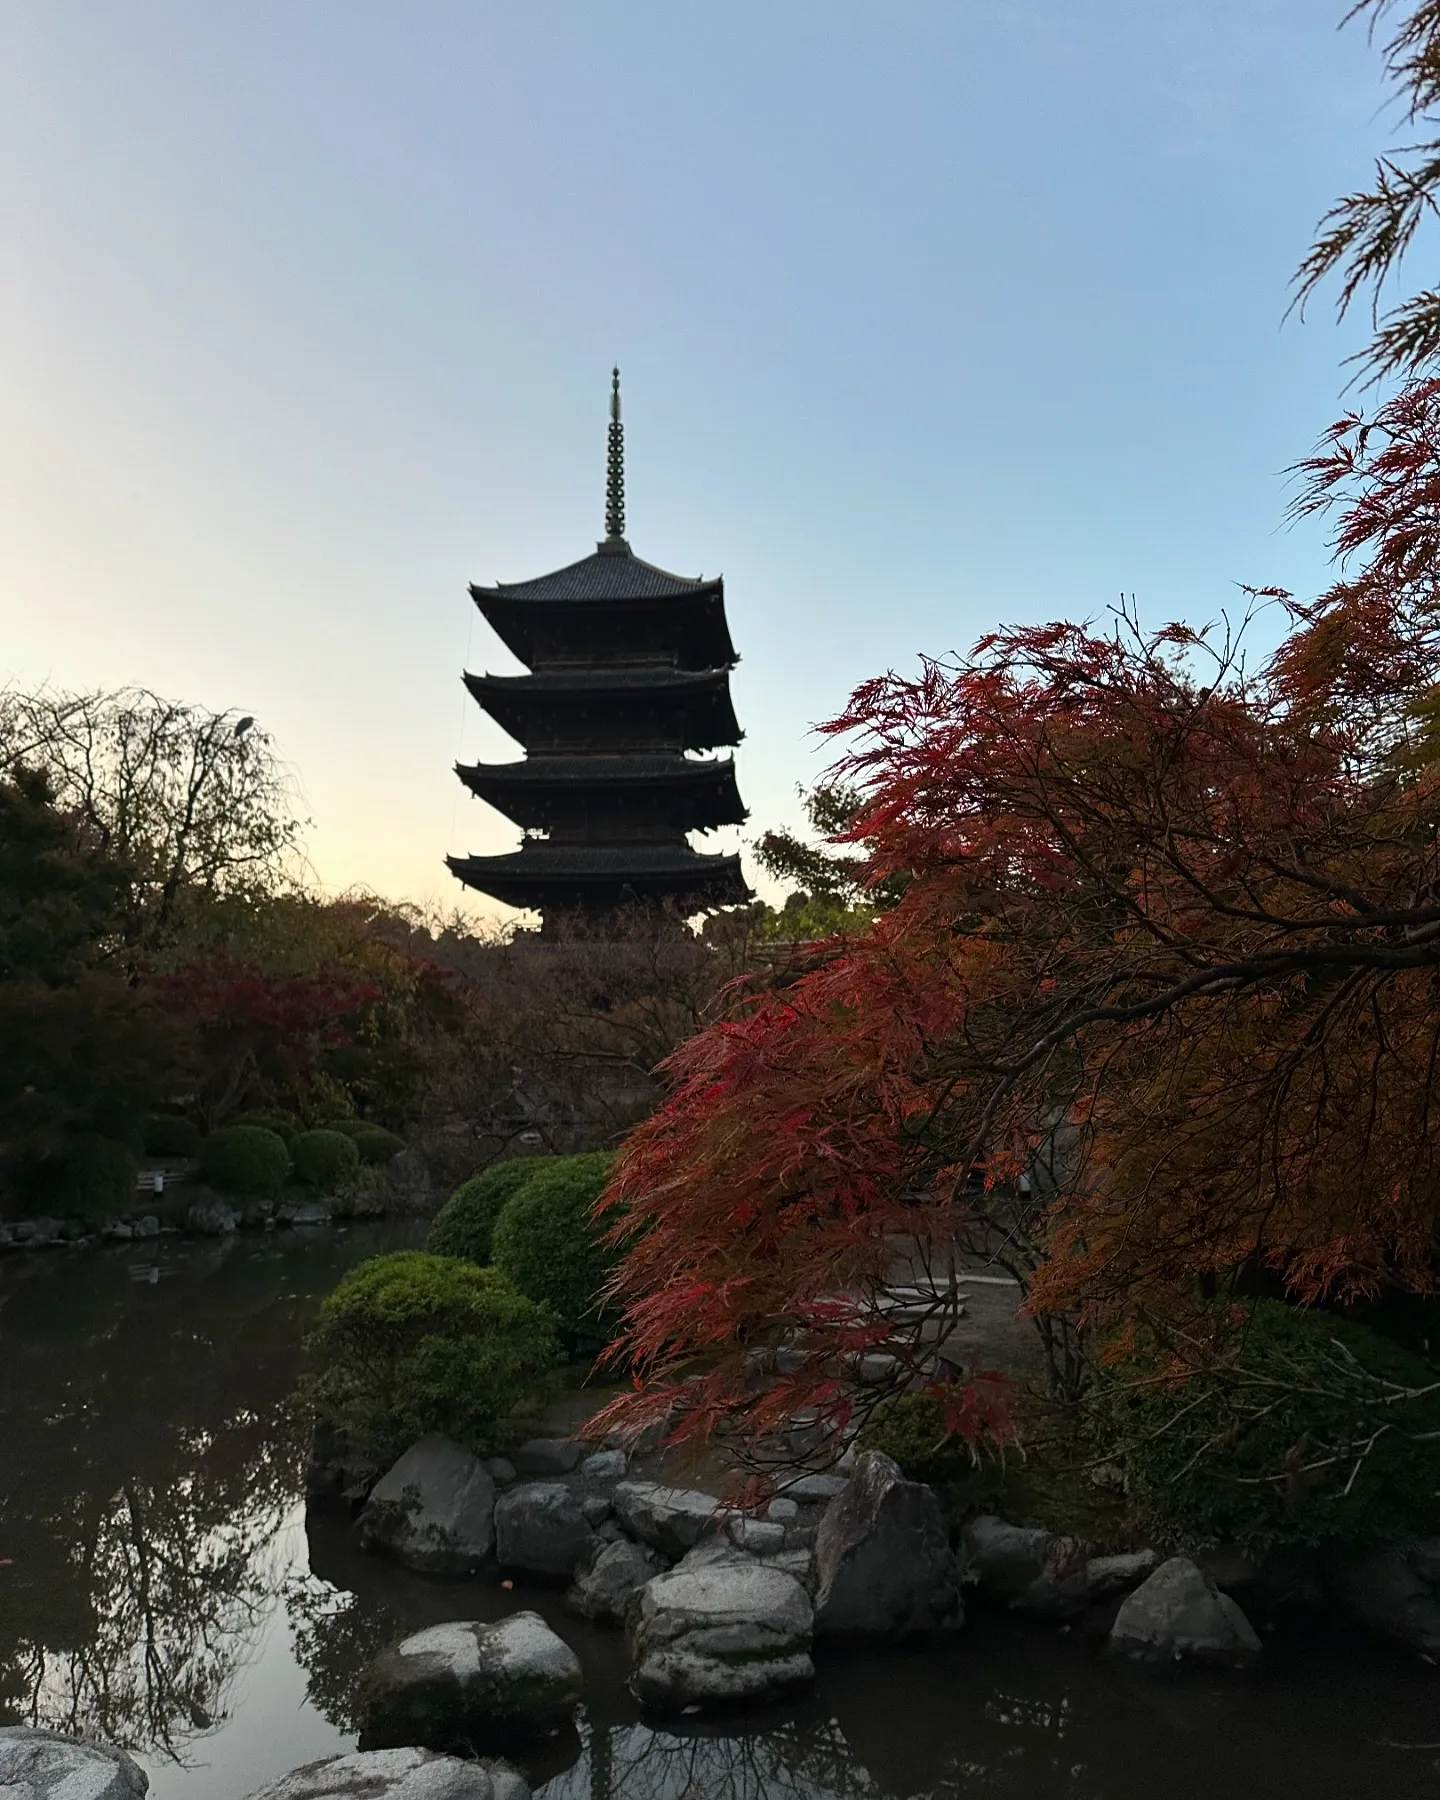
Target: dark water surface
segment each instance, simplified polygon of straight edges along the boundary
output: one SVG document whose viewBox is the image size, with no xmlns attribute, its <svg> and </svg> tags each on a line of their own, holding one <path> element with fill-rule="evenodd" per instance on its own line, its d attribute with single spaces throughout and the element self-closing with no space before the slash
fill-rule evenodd
<svg viewBox="0 0 1440 1800">
<path fill-rule="evenodd" d="M 698 1719 L 654 1731 L 641 1722 L 623 1687 L 618 1639 L 567 1616 L 554 1593 L 509 1593 L 486 1583 L 433 1584 L 355 1554 L 335 1520 L 307 1522 L 298 1500 L 301 1442 L 286 1405 L 297 1371 L 299 1341 L 319 1296 L 360 1257 L 416 1240 L 411 1228 L 376 1227 L 197 1246 L 179 1241 L 8 1259 L 0 1265 L 0 1720 L 95 1732 L 136 1751 L 160 1800 L 235 1800 L 298 1763 L 353 1745 L 349 1698 L 364 1658 L 397 1632 L 451 1617 L 496 1617 L 522 1603 L 543 1612 L 575 1647 L 587 1669 L 587 1708 L 578 1736 L 554 1740 L 530 1770 L 550 1800 L 901 1800 L 910 1796 L 1012 1796 L 1019 1800 L 1440 1799 L 1440 1670 L 1355 1646 L 1269 1645 L 1264 1668 L 1241 1678 L 1158 1678 L 1112 1665 L 1084 1638 L 977 1620 L 945 1651 L 825 1659 L 816 1693 L 799 1708 L 718 1724 Z"/>
</svg>

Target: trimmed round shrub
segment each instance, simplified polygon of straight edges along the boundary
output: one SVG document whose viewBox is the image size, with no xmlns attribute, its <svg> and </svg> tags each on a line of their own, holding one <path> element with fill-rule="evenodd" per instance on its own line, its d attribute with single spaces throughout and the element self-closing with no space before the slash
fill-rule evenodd
<svg viewBox="0 0 1440 1800">
<path fill-rule="evenodd" d="M 568 1347 L 577 1354 L 590 1351 L 606 1343 L 611 1317 L 600 1296 L 619 1259 L 619 1248 L 605 1240 L 605 1228 L 591 1216 L 614 1163 L 612 1154 L 604 1152 L 555 1159 L 522 1184 L 505 1204 L 495 1224 L 492 1243 L 493 1263 L 526 1295 L 553 1307 Z"/>
<path fill-rule="evenodd" d="M 1099 1446 L 1123 1468 L 1129 1492 L 1161 1527 L 1190 1545 L 1234 1543 L 1258 1555 L 1275 1546 L 1338 1541 L 1356 1543 L 1440 1529 L 1440 1393 L 1419 1393 L 1437 1382 L 1437 1373 L 1422 1360 L 1365 1328 L 1327 1314 L 1268 1301 L 1257 1303 L 1234 1354 L 1221 1365 L 1172 1380 L 1158 1353 L 1101 1372 L 1090 1400 L 1091 1425 Z"/>
<path fill-rule="evenodd" d="M 177 1114 L 157 1114 L 146 1120 L 143 1129 L 143 1144 L 146 1155 L 179 1158 L 193 1158 L 200 1152 L 201 1134 L 197 1126 L 189 1119 Z"/>
<path fill-rule="evenodd" d="M 507 1201 L 539 1171 L 565 1159 L 547 1155 L 501 1160 L 478 1172 L 456 1189 L 435 1216 L 427 1236 L 426 1248 L 436 1254 L 465 1257 L 481 1265 L 491 1262 L 494 1226 Z"/>
<path fill-rule="evenodd" d="M 345 1133 L 355 1145 L 362 1163 L 368 1165 L 383 1165 L 389 1162 L 405 1148 L 404 1141 L 396 1134 L 378 1126 L 370 1126 L 360 1131 Z"/>
<path fill-rule="evenodd" d="M 281 1138 L 289 1149 L 293 1149 L 294 1142 L 304 1128 L 295 1116 L 276 1109 L 254 1109 L 235 1115 L 227 1124 L 255 1126 L 271 1131 Z"/>
<path fill-rule="evenodd" d="M 254 1125 L 230 1125 L 215 1131 L 202 1141 L 199 1160 L 201 1175 L 211 1185 L 226 1192 L 269 1196 L 277 1192 L 289 1171 L 291 1158 L 284 1140 L 271 1129 Z"/>
<path fill-rule="evenodd" d="M 322 1304 L 318 1323 L 305 1344 L 312 1364 L 301 1391 L 315 1413 L 360 1453 L 383 1467 L 423 1435 L 437 1431 L 482 1453 L 497 1446 L 499 1423 L 543 1396 L 561 1359 L 553 1312 L 521 1295 L 500 1272 L 420 1250 L 378 1256 L 351 1269 Z"/>
<path fill-rule="evenodd" d="M 333 1193 L 355 1177 L 360 1167 L 361 1156 L 355 1141 L 341 1132 L 322 1128 L 301 1133 L 296 1139 L 292 1151 L 294 1171 L 297 1178 L 326 1193 Z"/>
</svg>

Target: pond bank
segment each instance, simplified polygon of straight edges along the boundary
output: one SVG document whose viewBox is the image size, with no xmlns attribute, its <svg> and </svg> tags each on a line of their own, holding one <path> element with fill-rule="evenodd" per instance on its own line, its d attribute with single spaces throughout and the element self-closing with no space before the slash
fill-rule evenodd
<svg viewBox="0 0 1440 1800">
<path fill-rule="evenodd" d="M 424 1224 L 392 1224 L 97 1246 L 84 1256 L 9 1256 L 0 1267 L 0 1405 L 8 1451 L 0 1472 L 0 1707 L 7 1722 L 90 1730 L 135 1749 L 158 1800 L 236 1800 L 305 1761 L 354 1747 L 355 1681 L 370 1656 L 397 1637 L 458 1617 L 500 1620 L 522 1607 L 538 1612 L 580 1657 L 586 1701 L 576 1731 L 530 1765 L 546 1800 L 660 1800 L 721 1791 L 732 1800 L 894 1800 L 978 1790 L 1028 1800 L 1212 1800 L 1218 1783 L 1244 1794 L 1304 1792 L 1309 1800 L 1433 1796 L 1437 1701 L 1434 1670 L 1351 1639 L 1268 1637 L 1264 1661 L 1244 1677 L 1196 1672 L 1179 1681 L 1112 1664 L 1088 1636 L 975 1609 L 962 1630 L 936 1649 L 828 1652 L 807 1695 L 765 1712 L 654 1720 L 628 1694 L 617 1634 L 570 1613 L 559 1590 L 504 1590 L 487 1578 L 441 1583 L 362 1554 L 343 1518 L 306 1515 L 300 1490 L 306 1443 L 285 1405 L 299 1367 L 299 1342 L 318 1299 L 353 1261 L 420 1241 Z"/>
</svg>

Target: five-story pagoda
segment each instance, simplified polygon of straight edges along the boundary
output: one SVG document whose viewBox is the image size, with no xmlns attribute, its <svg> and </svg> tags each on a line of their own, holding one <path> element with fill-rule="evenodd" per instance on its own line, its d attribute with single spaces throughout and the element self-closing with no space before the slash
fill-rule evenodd
<svg viewBox="0 0 1440 1800">
<path fill-rule="evenodd" d="M 692 754 L 736 745 L 741 737 L 729 694 L 729 672 L 737 659 L 725 620 L 723 582 L 675 576 L 634 556 L 624 534 L 623 434 L 617 368 L 612 382 L 606 486 L 606 536 L 592 556 L 535 580 L 469 589 L 487 622 L 530 672 L 522 676 L 464 675 L 479 706 L 529 753 L 520 761 L 456 767 L 467 787 L 525 830 L 522 847 L 512 854 L 447 859 L 452 872 L 467 885 L 515 907 L 539 910 L 549 926 L 564 914 L 604 915 L 632 903 L 650 904 L 679 914 L 750 899 L 737 856 L 696 853 L 686 833 L 745 821 L 731 757 L 694 760 Z"/>
</svg>

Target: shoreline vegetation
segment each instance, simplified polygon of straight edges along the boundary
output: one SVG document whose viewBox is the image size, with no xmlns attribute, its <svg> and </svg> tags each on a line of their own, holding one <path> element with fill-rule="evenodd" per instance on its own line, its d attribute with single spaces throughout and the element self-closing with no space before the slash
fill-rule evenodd
<svg viewBox="0 0 1440 1800">
<path fill-rule="evenodd" d="M 1131 1661 L 1250 1668 L 1273 1630 L 1343 1621 L 1432 1665 L 1440 1652 L 1440 291 L 1419 291 L 1377 318 L 1362 367 L 1378 381 L 1299 465 L 1295 513 L 1329 522 L 1335 579 L 1314 597 L 1255 585 L 1235 615 L 1154 623 L 1131 598 L 1104 617 L 999 625 L 972 648 L 862 683 L 822 729 L 839 758 L 807 800 L 809 836 L 767 833 L 754 853 L 791 896 L 688 919 L 637 906 L 492 936 L 363 894 L 323 899 L 307 874 L 293 784 L 255 717 L 123 693 L 0 690 L 0 1250 L 435 1212 L 429 1244 L 355 1266 L 322 1302 L 299 1399 L 315 1427 L 310 1498 L 351 1519 L 359 1546 L 418 1571 L 563 1587 L 577 1613 L 621 1629 L 631 1694 L 661 1714 L 751 1707 L 806 1692 L 830 1646 L 943 1640 L 975 1605 L 1097 1638 Z M 568 1728 L 584 1684 L 564 1635 L 520 1603 L 506 1618 L 438 1623 L 373 1656 L 353 1700 L 365 1750 L 509 1749 Z M 1440 137 L 1395 152 L 1325 216 L 1296 279 L 1297 304 L 1334 277 L 1341 311 L 1380 292 L 1440 199 Z M 1359 0 L 1414 136 L 1440 130 L 1440 0 Z M 526 1435 L 566 1367 L 597 1362 L 617 1389 L 577 1435 Z M 975 1331 L 968 1277 L 1009 1276 L 1031 1349 Z M 519 1800 L 521 1778 L 498 1764 L 475 1775 L 475 1800 Z"/>
</svg>

